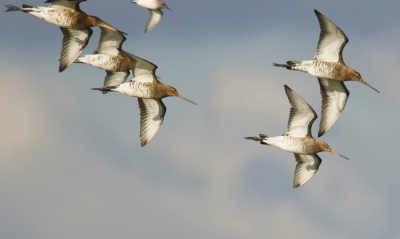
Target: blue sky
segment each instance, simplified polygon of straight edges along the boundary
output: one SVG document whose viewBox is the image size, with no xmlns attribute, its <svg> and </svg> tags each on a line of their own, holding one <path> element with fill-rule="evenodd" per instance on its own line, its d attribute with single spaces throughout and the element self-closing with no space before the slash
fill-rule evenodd
<svg viewBox="0 0 400 239">
<path fill-rule="evenodd" d="M 293 238 L 400 238 L 400 168 L 398 140 L 400 70 L 398 1 L 301 1 L 228 1 L 182 1 L 171 0 L 166 2 L 173 12 L 166 10 L 160 23 L 148 33 L 143 33 L 149 16 L 148 11 L 128 1 L 90 0 L 81 4 L 82 10 L 98 17 L 129 34 L 123 49 L 158 65 L 157 73 L 163 83 L 174 86 L 180 93 L 198 104 L 194 105 L 175 97 L 163 99 L 167 109 L 164 122 L 157 134 L 145 148 L 140 147 L 139 130 L 139 110 L 137 100 L 117 93 L 104 95 L 89 88 L 102 86 L 105 71 L 82 64 L 73 65 L 62 73 L 57 73 L 62 35 L 58 27 L 27 14 L 12 12 L 0 14 L 0 68 L 2 85 L 0 95 L 1 118 L 0 157 L 0 234 L 5 238 Z M 380 94 L 357 82 L 346 83 L 350 96 L 344 111 L 333 127 L 321 138 L 350 161 L 328 153 L 319 153 L 323 161 L 317 174 L 305 185 L 297 189 L 292 188 L 295 160 L 293 154 L 245 140 L 242 137 L 260 134 L 280 135 L 285 132 L 290 106 L 282 85 L 287 84 L 302 97 L 320 114 L 321 96 L 316 78 L 306 74 L 273 67 L 271 63 L 289 60 L 310 60 L 314 55 L 319 34 L 319 25 L 313 9 L 317 9 L 340 27 L 350 40 L 344 50 L 344 62 L 360 73 L 366 81 L 379 90 Z M 92 53 L 98 44 L 99 31 L 96 27 L 84 54 Z M 3 0 L 4 4 L 47 6 L 39 1 Z M 317 135 L 320 116 L 313 126 L 313 135 Z"/>
</svg>

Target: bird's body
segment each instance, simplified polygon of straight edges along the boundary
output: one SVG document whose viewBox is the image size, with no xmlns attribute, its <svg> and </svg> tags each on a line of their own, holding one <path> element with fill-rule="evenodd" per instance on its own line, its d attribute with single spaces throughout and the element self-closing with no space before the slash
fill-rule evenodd
<svg viewBox="0 0 400 239">
<path fill-rule="evenodd" d="M 129 70 L 133 70 L 133 66 L 130 58 L 128 57 L 131 55 L 122 50 L 122 45 L 126 38 L 121 32 L 109 30 L 109 29 L 100 27 L 101 31 L 101 34 L 98 47 L 94 53 L 90 55 L 81 56 L 77 58 L 77 61 L 90 65 L 97 68 L 103 69 L 106 71 L 106 75 L 103 87 L 116 86 L 122 84 L 130 74 Z"/>
<path fill-rule="evenodd" d="M 149 18 L 145 31 L 146 33 L 156 26 L 161 19 L 163 14 L 164 13 L 160 10 L 165 8 L 171 11 L 171 10 L 163 1 L 157 0 L 133 0 L 132 2 L 140 6 L 148 9 L 150 14 L 150 18 Z"/>
<path fill-rule="evenodd" d="M 129 82 L 118 85 L 92 89 L 102 91 L 109 91 L 118 92 L 129 96 L 138 98 L 139 106 L 141 113 L 141 123 L 140 130 L 141 146 L 145 146 L 155 135 L 163 121 L 166 110 L 166 108 L 161 99 L 170 96 L 175 96 L 183 99 L 195 104 L 195 103 L 180 95 L 174 87 L 161 83 L 155 74 L 157 66 L 150 62 L 131 54 L 124 52 L 132 62 L 134 78 Z"/>
<path fill-rule="evenodd" d="M 25 5 L 23 5 L 22 11 L 26 12 L 32 15 L 63 28 L 69 28 L 77 30 L 82 30 L 95 25 L 94 20 L 84 12 L 73 9 L 66 8 L 48 7 L 36 7 Z"/>
<path fill-rule="evenodd" d="M 131 64 L 130 59 L 121 54 L 116 55 L 112 55 L 101 53 L 96 54 L 82 56 L 77 58 L 77 60 L 81 62 L 92 66 L 97 68 L 115 72 L 118 71 L 127 71 L 131 70 Z"/>
<path fill-rule="evenodd" d="M 293 183 L 293 187 L 299 187 L 308 181 L 317 171 L 322 160 L 317 154 L 318 152 L 327 151 L 342 157 L 346 158 L 330 148 L 330 146 L 324 142 L 313 138 L 311 132 L 311 127 L 317 116 L 315 112 L 308 103 L 304 101 L 301 97 L 287 86 L 285 84 L 285 91 L 292 106 L 290 113 L 287 130 L 283 136 L 269 136 L 261 133 L 259 136 L 245 137 L 245 139 L 258 141 L 262 144 L 274 146 L 289 152 L 294 153 L 297 164 Z"/>
<path fill-rule="evenodd" d="M 159 99 L 174 95 L 175 94 L 169 94 L 168 90 L 170 86 L 168 86 L 158 81 L 159 82 L 141 82 L 134 80 L 131 81 L 123 84 L 122 84 L 114 88 L 110 88 L 111 91 L 119 92 L 126 95 L 133 97 L 142 98 L 155 99 Z"/>
<path fill-rule="evenodd" d="M 323 78 L 330 79 L 338 81 L 347 81 L 351 76 L 351 70 L 353 70 L 340 62 L 333 62 L 317 60 L 312 60 L 308 61 L 290 61 L 284 66 L 294 70 L 305 72 L 309 74 L 318 78 Z"/>
<path fill-rule="evenodd" d="M 342 57 L 342 52 L 344 47 L 347 43 L 348 39 L 344 32 L 331 21 L 315 9 L 314 11 L 320 24 L 321 31 L 316 53 L 313 60 L 303 61 L 288 61 L 284 64 L 274 63 L 274 66 L 283 67 L 292 70 L 302 71 L 318 78 L 320 85 L 320 89 L 322 97 L 322 114 L 318 136 L 321 136 L 331 128 L 338 118 L 345 107 L 349 93 L 343 81 L 358 81 L 378 92 L 380 92 L 363 80 L 359 73 L 345 64 Z"/>
<path fill-rule="evenodd" d="M 71 65 L 81 53 L 86 46 L 93 32 L 92 27 L 99 26 L 114 31 L 118 31 L 117 29 L 106 23 L 97 17 L 88 15 L 79 8 L 79 3 L 86 0 L 69 1 L 49 0 L 45 2 L 51 4 L 47 7 L 36 7 L 23 4 L 25 5 L 21 8 L 11 5 L 6 5 L 7 9 L 6 11 L 21 11 L 30 14 L 53 24 L 59 26 L 64 36 L 63 41 L 60 62 L 59 71 L 61 72 Z"/>
<path fill-rule="evenodd" d="M 311 137 L 294 137 L 285 135 L 281 136 L 269 136 L 261 134 L 260 136 L 260 140 L 265 144 L 277 147 L 283 150 L 294 153 L 301 154 L 314 154 L 322 151 L 320 147 L 317 147 L 320 145 L 320 141 L 315 139 Z"/>
</svg>

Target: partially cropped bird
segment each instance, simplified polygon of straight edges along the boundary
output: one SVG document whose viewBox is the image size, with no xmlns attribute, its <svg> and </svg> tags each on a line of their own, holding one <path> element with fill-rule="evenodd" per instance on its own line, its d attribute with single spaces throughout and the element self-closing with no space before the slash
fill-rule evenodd
<svg viewBox="0 0 400 239">
<path fill-rule="evenodd" d="M 157 0 L 132 0 L 133 3 L 148 9 L 150 13 L 150 17 L 145 30 L 145 33 L 149 31 L 158 24 L 162 17 L 163 13 L 161 9 L 165 8 L 171 11 L 172 11 L 163 1 Z"/>
<path fill-rule="evenodd" d="M 5 5 L 7 8 L 6 12 L 13 11 L 21 11 L 32 15 L 59 26 L 63 34 L 63 39 L 59 70 L 61 72 L 71 65 L 81 53 L 86 46 L 93 32 L 91 27 L 99 26 L 113 31 L 117 31 L 119 30 L 101 20 L 99 17 L 88 15 L 79 8 L 80 2 L 87 0 L 75 0 L 71 1 L 63 0 L 48 0 L 44 3 L 50 3 L 48 7 L 36 7 L 23 4 L 22 8 L 12 5 Z"/>
</svg>

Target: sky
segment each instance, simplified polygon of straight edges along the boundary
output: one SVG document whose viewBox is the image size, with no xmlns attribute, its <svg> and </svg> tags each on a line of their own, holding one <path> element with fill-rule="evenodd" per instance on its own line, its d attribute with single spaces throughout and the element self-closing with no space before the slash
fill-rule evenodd
<svg viewBox="0 0 400 239">
<path fill-rule="evenodd" d="M 166 1 L 171 11 L 165 10 L 161 22 L 145 35 L 144 31 L 149 15 L 148 11 L 126 0 L 122 1 L 91 0 L 81 3 L 81 10 L 98 17 L 128 34 L 122 49 L 157 64 L 157 74 L 163 83 L 174 86 L 180 93 L 199 105 L 173 97 L 162 99 L 167 108 L 163 124 L 151 142 L 144 147 L 140 147 L 139 130 L 140 115 L 137 99 L 117 93 L 102 94 L 89 89 L 103 85 L 105 71 L 82 64 L 74 64 L 62 73 L 58 72 L 62 35 L 58 27 L 33 16 L 19 12 L 0 12 L 0 71 L 1 75 L 0 106 L 2 112 L 0 120 L 0 234 L 2 238 L 22 239 L 83 238 L 194 238 L 400 238 L 400 167 L 398 139 L 400 73 L 399 32 L 399 1 L 330 1 L 322 0 L 288 1 L 240 0 L 222 1 Z M 359 72 L 368 83 L 378 89 L 378 93 L 358 82 L 346 82 L 350 95 L 345 110 L 329 132 L 319 138 L 350 160 L 325 152 L 319 153 L 322 163 L 316 175 L 302 187 L 294 189 L 292 185 L 295 164 L 294 154 L 242 138 L 259 134 L 282 135 L 286 130 L 290 107 L 283 86 L 287 84 L 313 107 L 319 116 L 311 131 L 316 138 L 320 117 L 321 98 L 317 79 L 307 74 L 271 66 L 273 62 L 283 63 L 288 60 L 310 60 L 314 56 L 319 34 L 319 25 L 313 9 L 318 10 L 342 29 L 350 40 L 342 52 L 345 63 Z M 90 54 L 98 45 L 99 29 L 94 27 L 94 32 L 83 54 Z M 3 4 L 46 6 L 43 1 L 1 0 Z"/>
</svg>

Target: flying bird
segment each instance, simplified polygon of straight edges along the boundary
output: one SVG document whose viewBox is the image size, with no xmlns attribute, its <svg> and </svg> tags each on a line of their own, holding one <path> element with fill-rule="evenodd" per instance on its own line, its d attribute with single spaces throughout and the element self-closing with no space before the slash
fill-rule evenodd
<svg viewBox="0 0 400 239">
<path fill-rule="evenodd" d="M 157 66 L 148 61 L 129 53 L 124 53 L 130 56 L 129 57 L 133 65 L 133 73 L 134 77 L 130 82 L 121 84 L 117 86 L 111 86 L 99 88 L 92 88 L 93 90 L 118 92 L 130 96 L 138 98 L 141 119 L 140 122 L 140 131 L 141 147 L 145 146 L 154 136 L 160 127 L 163 121 L 166 112 L 166 108 L 161 99 L 170 96 L 175 96 L 197 105 L 197 104 L 181 95 L 177 91 L 174 87 L 161 83 L 157 78 L 155 73 Z"/>
<path fill-rule="evenodd" d="M 22 11 L 59 26 L 63 34 L 63 38 L 61 55 L 59 68 L 59 72 L 63 71 L 72 64 L 81 53 L 86 46 L 93 32 L 92 27 L 99 26 L 113 31 L 117 31 L 119 30 L 106 23 L 97 17 L 88 15 L 80 9 L 79 5 L 83 0 L 66 1 L 58 0 L 48 0 L 44 3 L 50 3 L 48 7 L 36 7 L 23 4 L 22 8 L 12 5 L 5 5 L 7 8 L 6 12 L 13 11 Z"/>
<path fill-rule="evenodd" d="M 320 85 L 320 90 L 322 97 L 322 110 L 318 136 L 319 137 L 326 133 L 334 124 L 344 109 L 349 95 L 349 93 L 343 81 L 358 81 L 371 88 L 379 93 L 379 91 L 363 80 L 360 73 L 348 67 L 344 62 L 342 56 L 343 47 L 347 44 L 348 39 L 344 32 L 331 21 L 317 10 L 314 10 L 319 22 L 321 30 L 316 53 L 313 60 L 305 61 L 289 61 L 285 64 L 272 63 L 274 66 L 283 67 L 292 70 L 302 71 L 308 73 L 313 76 L 317 77 Z"/>
<path fill-rule="evenodd" d="M 163 14 L 164 13 L 160 10 L 164 8 L 165 8 L 171 11 L 172 11 L 165 3 L 159 0 L 132 0 L 133 3 L 148 9 L 150 13 L 150 17 L 146 27 L 145 32 L 146 33 L 156 26 L 161 19 Z"/>
<path fill-rule="evenodd" d="M 121 48 L 126 39 L 122 32 L 110 30 L 106 28 L 100 27 L 101 33 L 98 47 L 94 53 L 90 55 L 81 56 L 77 58 L 77 61 L 102 69 L 106 70 L 106 75 L 103 87 L 117 86 L 123 83 L 129 75 L 134 65 L 133 65 L 129 56 L 132 54 L 128 54 Z M 102 93 L 109 92 L 106 91 Z"/>
<path fill-rule="evenodd" d="M 315 112 L 307 102 L 302 99 L 299 95 L 286 85 L 284 87 L 291 106 L 287 129 L 283 136 L 272 136 L 261 134 L 257 137 L 245 137 L 245 139 L 258 141 L 262 144 L 275 146 L 286 151 L 294 153 L 295 158 L 297 163 L 294 174 L 293 187 L 296 188 L 301 186 L 307 182 L 317 171 L 321 163 L 321 158 L 316 154 L 319 152 L 326 151 L 348 159 L 348 158 L 331 149 L 327 143 L 313 138 L 311 132 L 311 127 L 317 116 Z"/>
</svg>

